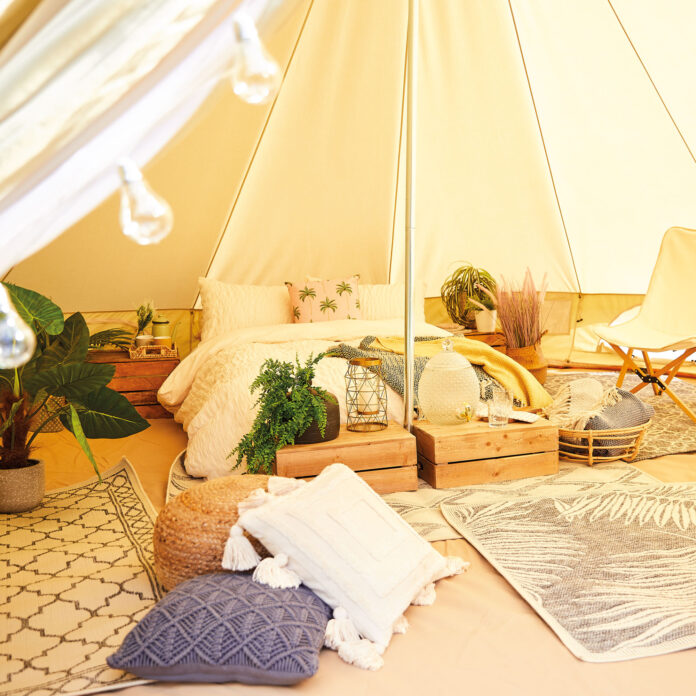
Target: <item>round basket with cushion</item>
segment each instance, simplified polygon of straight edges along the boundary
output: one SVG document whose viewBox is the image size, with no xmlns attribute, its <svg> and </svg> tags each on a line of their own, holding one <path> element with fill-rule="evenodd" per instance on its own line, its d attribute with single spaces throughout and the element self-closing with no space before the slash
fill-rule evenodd
<svg viewBox="0 0 696 696">
<path fill-rule="evenodd" d="M 159 581 L 168 591 L 180 583 L 198 575 L 221 571 L 221 562 L 225 545 L 231 528 L 237 521 L 237 503 L 246 498 L 254 490 L 260 488 L 267 489 L 268 476 L 258 475 L 242 475 L 214 479 L 182 493 L 165 505 L 159 514 L 155 524 L 153 537 L 155 569 Z M 247 534 L 253 546 L 263 558 L 271 554 L 255 539 Z"/>
</svg>

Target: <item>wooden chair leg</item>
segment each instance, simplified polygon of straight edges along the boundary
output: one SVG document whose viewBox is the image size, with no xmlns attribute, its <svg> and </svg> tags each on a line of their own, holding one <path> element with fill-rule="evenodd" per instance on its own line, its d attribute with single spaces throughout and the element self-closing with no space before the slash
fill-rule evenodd
<svg viewBox="0 0 696 696">
<path fill-rule="evenodd" d="M 647 351 L 641 351 L 647 370 L 648 375 L 655 376 L 651 361 L 649 355 Z M 653 392 L 657 396 L 661 396 L 662 391 L 656 383 L 652 383 Z"/>
</svg>

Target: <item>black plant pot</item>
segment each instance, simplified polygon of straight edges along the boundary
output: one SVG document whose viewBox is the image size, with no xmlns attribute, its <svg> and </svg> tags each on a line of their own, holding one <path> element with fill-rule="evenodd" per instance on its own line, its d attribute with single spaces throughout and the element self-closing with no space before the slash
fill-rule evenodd
<svg viewBox="0 0 696 696">
<path fill-rule="evenodd" d="M 326 407 L 327 422 L 324 436 L 322 437 L 317 421 L 313 421 L 306 431 L 299 436 L 295 438 L 295 444 L 310 444 L 332 440 L 338 437 L 340 429 L 340 412 L 336 396 L 332 395 L 334 400 L 324 399 L 324 403 Z"/>
</svg>

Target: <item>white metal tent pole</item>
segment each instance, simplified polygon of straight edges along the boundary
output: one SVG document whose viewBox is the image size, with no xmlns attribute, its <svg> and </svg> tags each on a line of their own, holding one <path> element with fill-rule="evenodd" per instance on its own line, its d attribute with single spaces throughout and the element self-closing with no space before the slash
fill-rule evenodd
<svg viewBox="0 0 696 696">
<path fill-rule="evenodd" d="M 409 0 L 407 48 L 407 101 L 406 124 L 406 206 L 405 229 L 405 338 L 404 361 L 404 427 L 410 431 L 413 424 L 414 384 L 414 338 L 413 315 L 414 286 L 413 273 L 413 261 L 415 242 L 415 190 L 416 158 L 414 137 L 416 126 L 418 20 L 419 0 Z"/>
</svg>

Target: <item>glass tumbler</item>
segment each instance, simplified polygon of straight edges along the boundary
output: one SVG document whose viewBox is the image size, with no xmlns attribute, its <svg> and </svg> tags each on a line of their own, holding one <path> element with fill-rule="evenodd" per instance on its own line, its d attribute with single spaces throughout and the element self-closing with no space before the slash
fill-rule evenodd
<svg viewBox="0 0 696 696">
<path fill-rule="evenodd" d="M 512 409 L 512 395 L 507 391 L 500 388 L 493 388 L 491 397 L 488 401 L 488 416 L 489 426 L 493 428 L 503 427 L 508 424 L 508 420 L 511 415 Z"/>
</svg>

